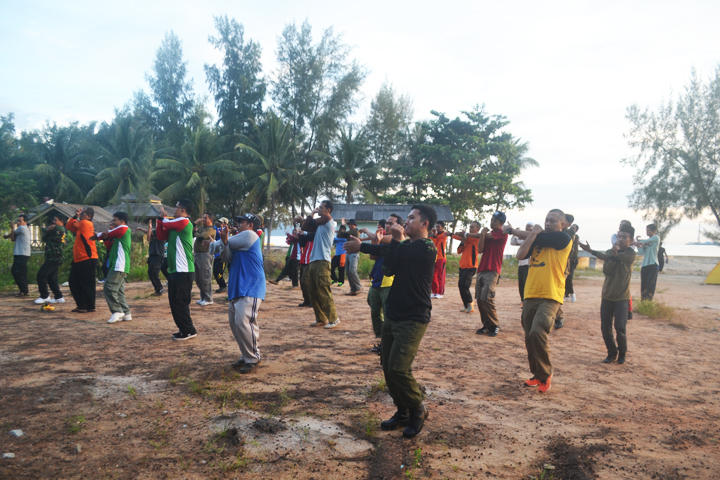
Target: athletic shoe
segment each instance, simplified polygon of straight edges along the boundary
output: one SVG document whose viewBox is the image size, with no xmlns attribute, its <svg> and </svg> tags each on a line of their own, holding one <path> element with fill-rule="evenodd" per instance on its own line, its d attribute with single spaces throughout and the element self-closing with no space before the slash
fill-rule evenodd
<svg viewBox="0 0 720 480">
<path fill-rule="evenodd" d="M 606 364 L 609 364 L 613 362 L 618 357 L 614 356 L 608 355 L 602 362 Z"/>
<path fill-rule="evenodd" d="M 439 299 L 441 299 L 445 296 L 441 294 L 436 294 L 436 298 Z"/>
<path fill-rule="evenodd" d="M 360 290 L 352 291 L 348 293 L 344 294 L 347 296 L 356 296 L 360 294 L 362 291 L 363 289 L 362 286 Z"/>
<path fill-rule="evenodd" d="M 486 327 L 482 327 L 476 331 L 476 334 L 481 335 L 489 334 L 491 330 Z"/>
<path fill-rule="evenodd" d="M 554 326 L 555 330 L 562 328 L 564 325 L 564 319 L 560 319 L 559 321 L 556 321 Z"/>
<path fill-rule="evenodd" d="M 113 313 L 107 323 L 115 323 L 119 321 L 124 320 L 123 319 L 125 315 L 123 312 L 115 312 L 117 313 Z"/>
<path fill-rule="evenodd" d="M 327 324 L 323 327 L 326 329 L 330 329 L 334 328 L 340 324 L 340 321 L 338 317 L 335 322 Z"/>
<path fill-rule="evenodd" d="M 223 293 L 227 291 L 227 287 L 223 287 L 221 288 L 217 288 L 219 289 L 215 290 L 215 293 L 219 293 L 217 294 Z"/>
<path fill-rule="evenodd" d="M 382 430 L 387 431 L 394 430 L 398 428 L 406 426 L 409 420 L 409 412 L 407 408 L 403 407 L 398 407 L 396 412 L 390 419 L 383 421 L 380 425 Z"/>
<path fill-rule="evenodd" d="M 545 393 L 551 389 L 551 384 L 552 376 L 545 381 L 540 381 L 540 383 L 538 387 L 538 391 L 541 393 Z"/>
<path fill-rule="evenodd" d="M 409 409 L 409 420 L 403 432 L 403 437 L 408 438 L 412 438 L 420 433 L 427 418 L 429 413 L 427 407 L 423 404 L 417 407 Z"/>
<path fill-rule="evenodd" d="M 268 282 L 274 285 L 278 285 L 279 282 L 276 280 L 270 280 L 269 278 Z"/>
<path fill-rule="evenodd" d="M 59 297 L 61 298 L 50 299 L 50 303 L 53 304 L 64 304 L 65 302 L 65 301 L 64 297 Z"/>
<path fill-rule="evenodd" d="M 34 304 L 39 304 L 37 305 L 43 304 L 47 302 L 50 303 L 50 298 L 43 298 L 41 297 L 34 300 Z"/>
<path fill-rule="evenodd" d="M 132 316 L 129 312 L 128 314 L 125 314 L 122 319 L 124 321 L 130 321 L 132 320 Z"/>
<path fill-rule="evenodd" d="M 323 324 L 317 321 L 316 321 L 309 325 L 312 327 L 321 326 L 322 326 L 326 324 Z"/>
<path fill-rule="evenodd" d="M 261 360 L 259 360 L 255 363 L 245 363 L 245 365 L 240 369 L 239 373 L 244 374 L 250 373 L 251 372 L 258 368 L 258 367 L 261 362 Z"/>
<path fill-rule="evenodd" d="M 499 327 L 492 327 L 494 328 L 490 328 L 488 334 L 486 334 L 490 337 L 494 337 L 498 335 L 499 331 Z"/>
<path fill-rule="evenodd" d="M 180 341 L 188 340 L 197 336 L 197 334 L 196 333 L 192 334 L 182 333 L 178 332 L 178 333 L 172 335 L 173 340 Z"/>
<path fill-rule="evenodd" d="M 534 376 L 532 378 L 524 382 L 524 385 L 527 387 L 535 387 L 539 386 L 541 382 Z"/>
<path fill-rule="evenodd" d="M 431 293 L 431 299 L 433 299 L 437 297 L 437 294 L 433 293 Z"/>
<path fill-rule="evenodd" d="M 297 307 L 304 307 L 309 306 L 309 305 L 305 303 L 301 303 L 297 305 L 299 306 Z"/>
<path fill-rule="evenodd" d="M 621 365 L 624 364 L 626 360 L 625 356 L 619 356 L 617 362 L 617 363 Z"/>
<path fill-rule="evenodd" d="M 572 303 L 576 302 L 576 296 L 573 292 L 573 294 L 571 294 L 570 299 Z"/>
<path fill-rule="evenodd" d="M 215 302 L 211 301 L 204 300 L 199 303 L 200 306 L 206 306 L 211 305 Z"/>
<path fill-rule="evenodd" d="M 231 364 L 231 368 L 242 368 L 245 364 L 245 362 L 242 358 Z"/>
<path fill-rule="evenodd" d="M 571 301 L 571 297 L 570 295 L 566 295 L 564 298 L 564 303 L 569 302 Z"/>
<path fill-rule="evenodd" d="M 160 291 L 157 291 L 151 294 L 153 296 L 162 296 L 162 295 L 164 291 L 164 289 Z"/>
<path fill-rule="evenodd" d="M 29 293 L 18 292 L 15 296 L 18 297 L 25 297 L 29 296 Z"/>
<path fill-rule="evenodd" d="M 371 352 L 374 353 L 380 354 L 381 352 L 381 345 L 379 344 L 372 346 Z"/>
<path fill-rule="evenodd" d="M 100 284 L 104 284 L 105 282 L 104 278 L 103 280 L 98 280 L 97 283 Z"/>
<path fill-rule="evenodd" d="M 467 306 L 463 309 L 460 310 L 460 312 L 467 313 L 469 313 L 470 306 L 469 305 Z"/>
<path fill-rule="evenodd" d="M 343 287 L 344 283 L 338 283 L 337 286 L 339 287 Z"/>
<path fill-rule="evenodd" d="M 331 285 L 337 285 L 338 282 L 337 281 L 333 281 L 332 280 Z"/>
<path fill-rule="evenodd" d="M 200 305 L 203 301 L 201 298 L 200 300 L 196 301 L 196 304 Z"/>
<path fill-rule="evenodd" d="M 473 313 L 474 311 L 474 304 L 470 304 L 470 308 L 469 312 L 466 313 Z"/>
</svg>

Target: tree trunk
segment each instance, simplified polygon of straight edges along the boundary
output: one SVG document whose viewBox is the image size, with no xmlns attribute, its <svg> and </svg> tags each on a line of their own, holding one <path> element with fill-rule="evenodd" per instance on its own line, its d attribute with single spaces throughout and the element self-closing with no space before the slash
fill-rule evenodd
<svg viewBox="0 0 720 480">
<path fill-rule="evenodd" d="M 266 235 L 267 238 L 266 249 L 270 249 L 270 239 L 273 227 L 273 219 L 275 211 L 276 198 L 276 194 L 273 192 L 271 199 L 271 206 L 268 225 L 268 229 Z"/>
</svg>

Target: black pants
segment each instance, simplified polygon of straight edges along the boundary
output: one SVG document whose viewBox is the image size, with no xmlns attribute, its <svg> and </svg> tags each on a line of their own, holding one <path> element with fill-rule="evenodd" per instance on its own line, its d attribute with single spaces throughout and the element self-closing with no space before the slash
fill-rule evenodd
<svg viewBox="0 0 720 480">
<path fill-rule="evenodd" d="M 473 302 L 472 294 L 471 294 L 470 290 L 472 283 L 473 278 L 476 272 L 476 268 L 471 268 L 467 269 L 459 268 L 459 278 L 458 285 L 460 293 L 461 298 L 464 306 L 468 307 L 467 306 Z"/>
<path fill-rule="evenodd" d="M 604 341 L 608 352 L 608 356 L 613 357 L 619 355 L 624 357 L 627 351 L 627 345 L 626 330 L 628 311 L 628 301 L 609 301 L 602 298 L 601 307 L 601 329 Z M 617 346 L 613 337 L 613 316 L 614 318 L 614 325 L 617 338 Z"/>
<path fill-rule="evenodd" d="M 14 259 L 11 271 L 14 279 L 21 293 L 28 294 L 29 292 L 28 288 L 27 267 L 28 262 L 30 258 L 29 256 L 19 255 L 14 255 Z"/>
<path fill-rule="evenodd" d="M 658 274 L 658 264 L 652 264 L 641 268 L 641 300 L 653 300 L 655 292 Z"/>
<path fill-rule="evenodd" d="M 340 283 L 344 283 L 345 275 L 345 266 L 340 266 L 341 255 L 337 255 L 332 257 L 331 264 L 331 277 L 332 281 L 338 282 Z M 336 267 L 338 270 L 338 274 L 336 275 L 335 271 Z"/>
<path fill-rule="evenodd" d="M 91 259 L 79 262 L 72 262 L 69 277 L 69 286 L 72 295 L 78 308 L 88 310 L 94 310 L 96 297 L 96 281 L 95 274 L 97 259 Z"/>
<path fill-rule="evenodd" d="M 157 255 L 150 255 L 147 260 L 148 266 L 148 275 L 151 282 L 154 288 L 156 293 L 160 292 L 163 288 L 159 275 L 161 270 L 161 266 L 163 262 L 163 256 Z"/>
<path fill-rule="evenodd" d="M 518 267 L 518 285 L 520 297 L 524 303 L 524 292 L 525 286 L 529 271 L 529 265 L 523 265 Z"/>
<path fill-rule="evenodd" d="M 574 272 L 578 264 L 578 259 L 569 259 L 568 261 L 569 269 L 569 273 L 566 279 L 565 286 L 565 296 L 572 294 L 574 294 L 574 290 L 573 281 Z"/>
<path fill-rule="evenodd" d="M 213 263 L 212 272 L 215 279 L 220 289 L 223 289 L 227 287 L 226 280 L 225 282 L 224 275 L 225 265 L 223 261 L 220 256 L 214 257 Z"/>
<path fill-rule="evenodd" d="M 49 294 L 48 285 L 53 293 L 55 299 L 63 298 L 63 294 L 60 290 L 58 282 L 58 271 L 61 264 L 60 262 L 50 262 L 46 261 L 38 271 L 36 279 L 38 286 L 40 298 L 44 299 L 49 298 Z"/>
<path fill-rule="evenodd" d="M 166 257 L 163 257 L 161 265 L 161 271 L 166 279 L 167 280 L 169 280 L 168 266 L 167 259 Z"/>
<path fill-rule="evenodd" d="M 168 280 L 168 298 L 173 318 L 180 332 L 186 334 L 196 334 L 196 330 L 193 324 L 190 314 L 190 310 L 191 292 L 195 277 L 195 273 L 174 273 L 169 275 Z"/>
<path fill-rule="evenodd" d="M 278 282 L 287 276 L 291 279 L 292 284 L 293 288 L 298 286 L 298 272 L 299 260 L 290 258 L 287 258 L 284 268 L 276 279 L 276 282 Z"/>
</svg>

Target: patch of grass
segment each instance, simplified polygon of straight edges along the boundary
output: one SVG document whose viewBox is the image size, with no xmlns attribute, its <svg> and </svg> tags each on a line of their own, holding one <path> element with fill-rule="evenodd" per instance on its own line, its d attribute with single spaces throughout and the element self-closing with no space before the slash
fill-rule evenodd
<svg viewBox="0 0 720 480">
<path fill-rule="evenodd" d="M 292 396 L 287 393 L 287 387 L 283 387 L 278 393 L 281 408 L 282 407 L 284 407 L 288 405 L 292 399 Z"/>
<path fill-rule="evenodd" d="M 364 428 L 367 436 L 370 437 L 374 436 L 378 429 L 380 425 L 380 420 L 378 416 L 372 411 L 369 410 L 365 412 L 362 421 L 362 425 Z"/>
<path fill-rule="evenodd" d="M 239 401 L 238 399 L 235 404 L 237 409 L 245 408 L 254 409 L 254 403 L 253 398 L 251 394 L 247 394 L 241 389 Z"/>
<path fill-rule="evenodd" d="M 76 415 L 66 419 L 67 427 L 67 431 L 71 434 L 77 434 L 84 428 L 82 424 L 86 421 L 84 415 Z"/>
<path fill-rule="evenodd" d="M 658 319 L 669 320 L 673 319 L 675 312 L 674 308 L 666 304 L 651 300 L 643 300 L 633 306 L 633 310 L 638 313 L 653 319 Z"/>
<path fill-rule="evenodd" d="M 169 379 L 171 384 L 174 385 L 181 381 L 186 370 L 185 360 L 183 360 L 176 366 L 172 368 L 169 374 Z"/>
<path fill-rule="evenodd" d="M 669 322 L 669 324 L 668 325 L 681 330 L 688 330 L 688 328 L 684 323 L 677 321 L 672 321 L 674 322 Z"/>
<path fill-rule="evenodd" d="M 304 427 L 303 426 L 302 431 L 301 441 L 305 442 L 308 440 L 310 432 L 310 428 L 308 427 Z"/>
<path fill-rule="evenodd" d="M 369 397 L 371 397 L 378 393 L 386 390 L 386 383 L 385 379 L 383 375 L 380 375 L 376 380 L 370 387 L 368 394 Z"/>
<path fill-rule="evenodd" d="M 245 452 L 239 452 L 234 458 L 232 462 L 225 463 L 223 462 L 220 463 L 220 466 L 223 471 L 228 472 L 233 471 L 244 468 L 248 465 L 248 459 Z"/>
<path fill-rule="evenodd" d="M 413 466 L 416 468 L 420 468 L 421 464 L 422 456 L 422 452 L 421 448 L 417 448 L 414 452 L 414 461 Z"/>
<path fill-rule="evenodd" d="M 414 477 L 414 476 L 412 472 L 413 471 L 407 470 L 406 469 L 405 474 L 406 478 L 411 479 L 415 478 Z"/>
<path fill-rule="evenodd" d="M 163 440 L 158 442 L 152 441 L 154 440 L 149 440 L 149 443 L 157 450 L 159 450 L 163 448 L 166 444 L 167 443 Z"/>
<path fill-rule="evenodd" d="M 199 395 L 204 395 L 207 389 L 207 386 L 197 382 L 193 379 L 189 379 L 187 383 L 191 390 L 195 393 Z"/>
<path fill-rule="evenodd" d="M 160 410 L 164 409 L 165 406 L 164 403 L 159 400 L 157 400 L 154 405 L 155 408 Z"/>
<path fill-rule="evenodd" d="M 133 397 L 137 395 L 137 392 L 135 387 L 131 385 L 127 385 L 127 392 L 130 396 L 134 396 Z"/>
</svg>

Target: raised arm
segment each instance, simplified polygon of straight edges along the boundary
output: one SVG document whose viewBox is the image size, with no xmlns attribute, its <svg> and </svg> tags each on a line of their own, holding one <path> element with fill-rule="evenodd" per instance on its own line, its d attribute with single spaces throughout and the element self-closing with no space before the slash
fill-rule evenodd
<svg viewBox="0 0 720 480">
<path fill-rule="evenodd" d="M 541 225 L 535 225 L 523 243 L 518 250 L 516 254 L 516 258 L 522 260 L 528 257 L 537 236 L 539 234 L 543 231 Z"/>
</svg>

